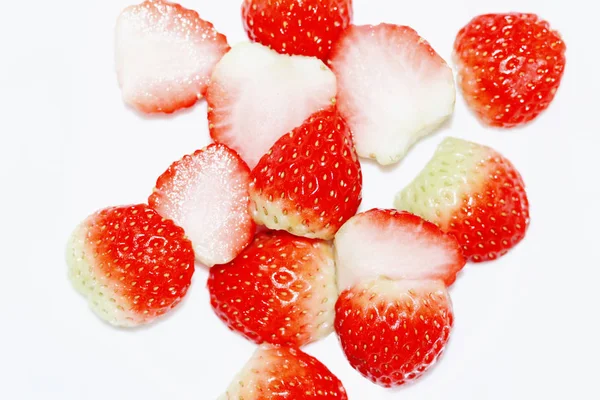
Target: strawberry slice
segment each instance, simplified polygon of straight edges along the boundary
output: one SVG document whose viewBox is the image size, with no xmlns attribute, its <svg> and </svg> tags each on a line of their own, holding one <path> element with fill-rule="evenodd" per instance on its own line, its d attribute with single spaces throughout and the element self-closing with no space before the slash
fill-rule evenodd
<svg viewBox="0 0 600 400">
<path fill-rule="evenodd" d="M 87 298 L 91 308 L 100 318 L 115 326 L 132 327 L 150 323 L 176 306 L 187 293 L 194 270 L 194 252 L 191 244 L 184 235 L 184 231 L 170 220 L 163 219 L 157 212 L 146 205 L 133 205 L 103 209 L 90 216 L 77 227 L 70 238 L 67 255 L 70 279 L 74 287 Z"/>
<path fill-rule="evenodd" d="M 415 180 L 396 196 L 395 208 L 412 212 L 439 226 L 442 230 L 451 234 L 458 240 L 466 257 L 471 261 L 477 262 L 493 260 L 505 254 L 524 238 L 529 225 L 529 205 L 524 183 L 520 175 L 511 162 L 494 150 L 488 147 L 454 138 L 447 138 L 441 143 L 432 159 Z"/>
<path fill-rule="evenodd" d="M 245 0 L 242 6 L 244 25 L 250 39 L 260 43 L 284 54 L 293 54 L 317 57 L 325 61 L 333 45 L 352 20 L 352 0 Z"/>
<path fill-rule="evenodd" d="M 216 31 L 211 23 L 201 19 L 197 12 L 185 8 L 177 4 L 161 0 L 148 0 L 140 4 L 126 8 L 118 19 L 116 27 L 116 70 L 124 101 L 141 112 L 150 113 L 171 113 L 179 109 L 192 106 L 205 92 L 214 66 L 229 49 L 226 37 Z"/>
<path fill-rule="evenodd" d="M 218 316 L 227 324 L 230 329 L 259 344 L 265 342 L 280 345 L 299 347 L 323 338 L 333 331 L 334 307 L 337 295 L 335 269 L 332 247 L 327 242 L 296 237 L 284 232 L 266 232 L 258 234 L 253 243 L 231 263 L 211 269 L 208 281 L 212 307 Z"/>
<path fill-rule="evenodd" d="M 233 380 L 226 393 L 219 398 L 219 400 L 308 400 L 314 399 L 327 400 L 347 400 L 348 396 L 340 380 L 330 372 L 328 368 L 315 358 L 297 349 L 285 347 L 274 347 L 267 345 L 262 345 L 255 353 L 243 369 Z"/>
<path fill-rule="evenodd" d="M 278 140 L 253 171 L 253 182 L 250 187 L 251 207 L 255 221 L 272 229 L 288 231 L 293 234 L 300 236 L 330 240 L 344 223 L 356 213 L 362 198 L 362 180 L 361 167 L 356 154 L 349 129 L 334 106 L 314 114 L 300 126 Z"/>
<path fill-rule="evenodd" d="M 332 104 L 336 93 L 336 80 L 334 74 L 318 59 L 305 57 L 282 55 L 259 44 L 243 43 L 234 47 L 216 66 L 207 92 L 209 128 L 212 138 L 216 141 L 227 145 L 238 152 L 252 169 L 259 160 L 280 137 L 299 125 L 313 113 Z"/>
<path fill-rule="evenodd" d="M 559 33 L 550 28 L 549 23 L 532 14 L 510 13 L 506 14 L 488 14 L 475 17 L 458 33 L 454 46 L 459 83 L 466 101 L 482 123 L 496 127 L 511 128 L 531 121 L 548 108 L 555 96 L 563 75 L 566 61 L 565 57 L 566 47 Z"/>
<path fill-rule="evenodd" d="M 343 349 L 352 367 L 373 382 L 385 387 L 395 387 L 416 380 L 436 363 L 443 351 L 449 338 L 453 323 L 453 314 L 451 301 L 443 281 L 391 281 L 384 278 L 359 284 L 343 292 L 337 301 L 335 327 Z"/>
<path fill-rule="evenodd" d="M 352 26 L 346 30 L 332 51 L 329 63 L 338 80 L 338 106 L 354 135 L 359 156 L 374 159 L 379 163 L 385 165 L 400 161 L 412 145 L 435 130 L 453 113 L 455 100 L 455 89 L 452 70 L 433 48 L 410 27 L 382 24 L 377 26 Z"/>
<path fill-rule="evenodd" d="M 149 198 L 149 204 L 165 217 L 172 219 L 179 225 L 183 227 L 193 244 L 197 260 L 209 267 L 231 261 L 251 242 L 256 228 L 248 209 L 249 200 L 248 191 L 250 180 L 250 170 L 235 152 L 223 145 L 212 144 L 205 148 L 187 156 L 172 164 L 166 172 L 158 178 L 155 189 Z"/>
<path fill-rule="evenodd" d="M 354 216 L 340 230 L 335 237 L 336 263 L 338 270 L 338 285 L 340 292 L 362 282 L 381 277 L 397 280 L 401 279 L 418 280 L 424 279 L 433 280 L 441 280 L 450 286 L 455 280 L 457 275 L 466 263 L 458 243 L 455 238 L 442 232 L 439 228 L 417 216 L 404 212 L 376 209 Z"/>
</svg>

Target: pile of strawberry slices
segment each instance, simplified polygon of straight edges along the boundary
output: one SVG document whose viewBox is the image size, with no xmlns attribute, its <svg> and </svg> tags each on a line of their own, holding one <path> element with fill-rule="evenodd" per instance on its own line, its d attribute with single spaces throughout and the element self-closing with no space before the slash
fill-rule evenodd
<svg viewBox="0 0 600 400">
<path fill-rule="evenodd" d="M 195 268 L 209 268 L 208 288 L 213 311 L 232 330 L 259 347 L 221 399 L 348 399 L 342 383 L 319 361 L 300 349 L 335 332 L 349 364 L 367 379 L 384 387 L 396 387 L 418 379 L 439 360 L 452 333 L 454 313 L 448 290 L 467 262 L 486 262 L 503 256 L 525 238 L 530 219 L 525 183 L 510 160 L 490 147 L 450 136 L 442 141 L 424 169 L 396 196 L 393 209 L 360 210 L 363 182 L 360 159 L 371 159 L 382 165 L 398 163 L 420 140 L 436 131 L 453 113 L 456 96 L 453 70 L 413 28 L 388 24 L 353 26 L 352 0 L 243 0 L 242 19 L 250 41 L 230 46 L 226 38 L 196 12 L 165 0 L 150 0 L 124 9 L 116 24 L 116 68 L 124 102 L 141 113 L 174 113 L 206 97 L 208 126 L 213 143 L 172 163 L 159 178 L 144 204 L 109 207 L 92 214 L 77 227 L 70 238 L 67 255 L 70 280 L 100 318 L 119 328 L 151 323 L 178 305 L 189 290 Z M 565 67 L 565 44 L 547 22 L 530 13 L 478 15 L 459 31 L 454 46 L 458 86 L 474 115 L 485 125 L 500 128 L 521 126 L 537 118 L 553 101 Z"/>
</svg>

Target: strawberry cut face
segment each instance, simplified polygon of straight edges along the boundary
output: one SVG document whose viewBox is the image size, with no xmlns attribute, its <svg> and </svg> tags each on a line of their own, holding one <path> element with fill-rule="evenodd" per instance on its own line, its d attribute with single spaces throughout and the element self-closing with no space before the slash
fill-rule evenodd
<svg viewBox="0 0 600 400">
<path fill-rule="evenodd" d="M 149 323 L 175 307 L 187 293 L 194 270 L 194 254 L 191 244 L 185 237 L 183 229 L 177 226 L 170 220 L 163 219 L 156 211 L 145 205 L 114 207 L 102 210 L 89 217 L 76 229 L 71 238 L 67 255 L 70 279 L 77 290 L 88 298 L 91 308 L 100 317 L 113 325 L 129 327 Z"/>
</svg>

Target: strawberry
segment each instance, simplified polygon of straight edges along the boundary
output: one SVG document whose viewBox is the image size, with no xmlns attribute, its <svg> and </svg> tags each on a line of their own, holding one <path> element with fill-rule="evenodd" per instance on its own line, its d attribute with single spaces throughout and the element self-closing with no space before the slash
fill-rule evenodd
<svg viewBox="0 0 600 400">
<path fill-rule="evenodd" d="M 347 400 L 348 396 L 340 380 L 330 372 L 328 368 L 315 358 L 295 348 L 262 345 L 256 352 L 243 369 L 233 380 L 226 393 L 221 396 L 218 400 L 309 400 L 313 399 L 328 400 Z"/>
<path fill-rule="evenodd" d="M 246 31 L 250 39 L 260 43 L 284 54 L 292 54 L 317 57 L 325 61 L 333 45 L 352 20 L 352 0 L 244 0 L 242 7 L 242 14 Z"/>
<path fill-rule="evenodd" d="M 193 244 L 197 260 L 209 267 L 231 261 L 252 241 L 256 228 L 248 209 L 249 200 L 248 187 L 251 179 L 249 168 L 235 152 L 223 145 L 213 144 L 175 162 L 158 179 L 154 189 L 148 200 L 150 205 L 166 218 L 172 219 L 183 228 Z"/>
<path fill-rule="evenodd" d="M 560 84 L 565 66 L 565 55 L 566 47 L 558 32 L 551 30 L 549 24 L 534 14 L 509 13 L 480 15 L 471 20 L 457 35 L 454 47 L 459 83 L 468 105 L 483 123 L 495 127 L 509 128 L 524 124 L 534 119 L 550 105 Z"/>
<path fill-rule="evenodd" d="M 330 240 L 344 223 L 355 214 L 361 202 L 362 184 L 361 167 L 355 152 L 350 130 L 334 106 L 312 115 L 299 127 L 280 138 L 260 161 L 253 171 L 253 181 L 250 186 L 251 208 L 255 221 L 271 229 L 286 230 L 295 235 Z"/>
<path fill-rule="evenodd" d="M 409 213 L 390 210 L 374 209 L 351 218 L 335 236 L 336 262 L 338 273 L 338 286 L 340 292 L 362 282 L 381 277 L 397 280 L 403 279 L 416 280 L 426 279 L 433 280 L 441 280 L 450 286 L 455 280 L 457 275 L 465 265 L 466 261 L 455 238 L 444 233 L 435 225 Z"/>
<path fill-rule="evenodd" d="M 391 281 L 384 278 L 359 284 L 343 292 L 337 301 L 335 327 L 343 349 L 352 367 L 373 382 L 385 387 L 396 387 L 417 379 L 435 364 L 446 346 L 453 324 L 453 314 L 451 301 L 443 281 Z"/>
<path fill-rule="evenodd" d="M 359 156 L 373 159 L 384 165 L 396 163 L 402 159 L 413 144 L 435 130 L 453 113 L 455 100 L 455 89 L 452 70 L 433 48 L 410 27 L 382 24 L 377 26 L 352 26 L 346 30 L 332 50 L 329 63 L 338 80 L 338 107 L 353 132 Z"/>
<path fill-rule="evenodd" d="M 126 206 L 106 208 L 91 215 L 76 228 L 70 239 L 67 254 L 70 280 L 75 288 L 87 298 L 92 309 L 99 317 L 116 326 L 131 327 L 149 323 L 174 308 L 187 293 L 194 270 L 194 253 L 191 243 L 186 239 L 183 229 L 177 226 L 170 220 L 164 219 L 154 210 L 145 205 Z"/>
<path fill-rule="evenodd" d="M 331 244 L 322 241 L 296 237 L 284 232 L 265 232 L 257 235 L 253 243 L 237 258 L 228 264 L 211 269 L 208 281 L 212 307 L 217 315 L 227 324 L 230 329 L 259 344 L 264 342 L 280 345 L 300 347 L 329 335 L 333 331 L 334 308 L 337 295 L 335 269 Z"/>
<path fill-rule="evenodd" d="M 179 109 L 192 106 L 204 95 L 214 66 L 229 49 L 226 37 L 217 32 L 211 23 L 201 19 L 197 12 L 185 8 L 177 4 L 161 0 L 147 0 L 140 4 L 126 8 L 119 16 L 116 27 L 116 65 L 118 80 L 122 90 L 122 97 L 126 103 L 142 112 L 149 113 L 171 113 Z"/>
<path fill-rule="evenodd" d="M 331 105 L 335 98 L 336 90 L 336 80 L 334 75 L 320 60 L 306 57 L 281 55 L 259 44 L 243 43 L 234 47 L 216 66 L 207 93 L 209 126 L 211 137 L 216 141 L 227 145 L 238 152 L 252 169 L 259 160 L 280 137 L 299 125 L 314 112 Z"/>
<path fill-rule="evenodd" d="M 478 262 L 492 260 L 504 255 L 524 238 L 529 224 L 529 206 L 524 183 L 520 175 L 511 162 L 494 150 L 488 147 L 454 138 L 446 138 L 438 148 L 434 156 L 416 179 L 397 195 L 395 205 L 397 209 L 412 212 L 439 226 L 442 230 L 451 234 L 458 240 L 466 257 L 471 261 Z"/>
</svg>

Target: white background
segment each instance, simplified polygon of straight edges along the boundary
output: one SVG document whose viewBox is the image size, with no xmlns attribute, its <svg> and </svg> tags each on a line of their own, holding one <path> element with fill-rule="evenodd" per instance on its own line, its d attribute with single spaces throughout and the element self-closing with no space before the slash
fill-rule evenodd
<svg viewBox="0 0 600 400">
<path fill-rule="evenodd" d="M 204 103 L 170 117 L 143 117 L 122 104 L 113 68 L 113 28 L 116 17 L 128 1 L 9 1 L 2 2 L 0 13 L 0 202 L 3 213 L 0 219 L 0 311 L 0 399 L 216 399 L 254 350 L 254 346 L 227 330 L 210 309 L 206 287 L 207 271 L 197 270 L 189 297 L 173 315 L 150 327 L 131 331 L 116 330 L 99 321 L 68 283 L 63 253 L 68 235 L 80 220 L 101 207 L 145 201 L 157 178 L 171 162 L 209 143 Z M 532 224 L 525 242 L 499 262 L 468 266 L 451 291 L 457 317 L 452 339 L 440 364 L 417 384 L 395 391 L 381 389 L 361 377 L 346 363 L 335 336 L 307 348 L 343 380 L 351 400 L 508 399 L 600 399 L 598 388 L 598 293 L 598 203 L 600 198 L 597 118 L 600 94 L 597 17 L 579 1 L 526 0 L 413 1 L 355 0 L 355 23 L 388 22 L 413 26 L 448 61 L 455 33 L 477 13 L 504 11 L 533 11 L 548 19 L 562 34 L 568 48 L 566 75 L 553 105 L 536 122 L 522 129 L 499 131 L 483 128 L 467 110 L 460 94 L 452 124 L 416 146 L 401 164 L 384 170 L 365 162 L 364 209 L 392 206 L 394 195 L 420 170 L 444 136 L 452 135 L 491 145 L 511 159 L 525 178 L 531 204 Z M 184 5 L 195 9 L 227 36 L 232 44 L 245 39 L 240 16 L 240 0 L 185 0 Z"/>
</svg>

